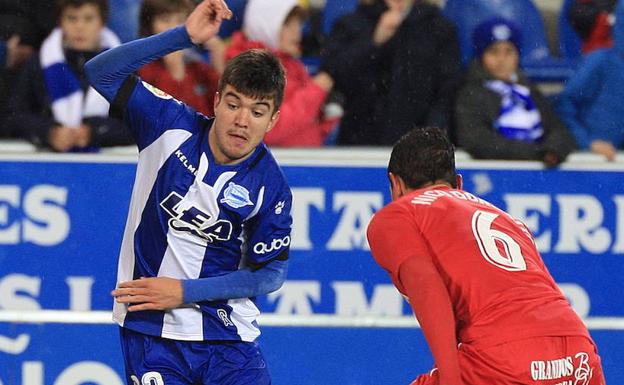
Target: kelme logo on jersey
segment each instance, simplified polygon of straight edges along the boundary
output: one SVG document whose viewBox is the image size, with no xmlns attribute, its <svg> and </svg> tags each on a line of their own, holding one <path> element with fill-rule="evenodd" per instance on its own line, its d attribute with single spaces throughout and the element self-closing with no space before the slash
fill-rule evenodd
<svg viewBox="0 0 624 385">
<path fill-rule="evenodd" d="M 220 203 L 224 203 L 232 207 L 237 209 L 249 205 L 253 205 L 249 197 L 249 191 L 245 188 L 230 181 L 228 185 L 224 192 L 224 197 L 220 201 Z"/>
<path fill-rule="evenodd" d="M 214 221 L 212 216 L 193 206 L 182 208 L 183 197 L 176 192 L 172 192 L 159 204 L 171 218 L 168 220 L 168 226 L 176 230 L 189 232 L 201 237 L 211 243 L 217 241 L 226 241 L 230 239 L 232 231 L 232 224 L 226 220 L 220 220 Z"/>
<path fill-rule="evenodd" d="M 268 244 L 263 242 L 259 242 L 254 245 L 253 250 L 256 254 L 264 254 L 272 252 L 281 249 L 281 248 L 289 246 L 291 241 L 290 236 L 287 236 L 281 239 L 274 239 Z"/>
</svg>

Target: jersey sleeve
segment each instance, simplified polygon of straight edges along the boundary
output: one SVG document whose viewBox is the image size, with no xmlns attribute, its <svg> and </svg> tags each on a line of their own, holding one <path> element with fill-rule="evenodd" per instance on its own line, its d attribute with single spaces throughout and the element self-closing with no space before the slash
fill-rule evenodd
<svg viewBox="0 0 624 385">
<path fill-rule="evenodd" d="M 417 258 L 418 256 L 429 255 L 430 251 L 426 242 L 413 218 L 406 209 L 398 205 L 391 204 L 375 214 L 368 227 L 367 232 L 367 236 L 373 257 L 378 264 L 388 272 L 393 282 L 402 294 L 406 294 L 404 288 L 399 279 L 399 271 L 401 264 L 409 258 Z"/>
<path fill-rule="evenodd" d="M 183 129 L 188 131 L 197 130 L 198 126 L 195 122 L 199 115 L 185 104 L 177 100 L 167 93 L 144 81 L 138 77 L 133 75 L 128 77 L 121 87 L 113 102 L 111 114 L 127 123 L 134 135 L 140 152 L 147 147 L 169 129 Z"/>
<path fill-rule="evenodd" d="M 247 256 L 247 263 L 253 268 L 258 268 L 275 259 L 284 260 L 288 259 L 289 249 L 290 249 L 292 220 L 291 212 L 292 202 L 292 194 L 285 182 L 281 189 L 269 199 L 262 203 L 262 208 L 256 216 L 250 220 L 249 227 L 250 231 L 248 241 Z"/>
</svg>

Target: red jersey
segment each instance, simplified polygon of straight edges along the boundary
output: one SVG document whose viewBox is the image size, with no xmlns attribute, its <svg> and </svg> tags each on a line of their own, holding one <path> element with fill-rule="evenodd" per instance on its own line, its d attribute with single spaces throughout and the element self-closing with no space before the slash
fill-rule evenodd
<svg viewBox="0 0 624 385">
<path fill-rule="evenodd" d="M 469 343 L 475 346 L 487 346 L 518 339 L 540 336 L 589 336 L 586 327 L 571 307 L 547 270 L 528 230 L 523 224 L 495 206 L 467 192 L 441 186 L 420 189 L 390 204 L 375 214 L 368 228 L 368 238 L 374 258 L 390 275 L 397 288 L 405 294 L 398 275 L 400 265 L 409 258 L 429 255 L 440 274 L 451 299 L 459 342 Z"/>
</svg>

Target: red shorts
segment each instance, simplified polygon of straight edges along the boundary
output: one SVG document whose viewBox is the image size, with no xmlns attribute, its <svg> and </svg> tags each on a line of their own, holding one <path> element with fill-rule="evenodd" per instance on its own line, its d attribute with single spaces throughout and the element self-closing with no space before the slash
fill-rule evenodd
<svg viewBox="0 0 624 385">
<path fill-rule="evenodd" d="M 578 336 L 571 337 L 539 337 L 514 341 L 486 348 L 478 348 L 465 344 L 459 346 L 459 359 L 461 374 L 465 385 L 516 385 L 520 384 L 533 385 L 605 385 L 600 359 L 593 342 L 589 338 Z M 432 372 L 419 376 L 411 385 L 439 385 L 438 372 L 435 368 Z"/>
</svg>

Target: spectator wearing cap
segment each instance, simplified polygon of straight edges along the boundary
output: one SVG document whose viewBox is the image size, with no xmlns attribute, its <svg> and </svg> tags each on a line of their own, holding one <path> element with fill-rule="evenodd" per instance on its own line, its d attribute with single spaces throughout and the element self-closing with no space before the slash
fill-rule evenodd
<svg viewBox="0 0 624 385">
<path fill-rule="evenodd" d="M 562 119 L 570 129 L 575 137 L 580 149 L 587 150 L 603 155 L 610 161 L 614 160 L 618 149 L 624 149 L 624 1 L 620 0 L 616 8 L 616 20 L 613 30 L 614 44 L 613 48 L 595 51 L 587 56 L 577 71 L 567 82 L 559 98 L 558 110 Z"/>
<path fill-rule="evenodd" d="M 555 166 L 562 162 L 575 147 L 574 139 L 558 118 L 548 101 L 529 81 L 519 67 L 521 36 L 517 27 L 505 19 L 496 18 L 486 21 L 478 26 L 473 33 L 473 45 L 475 57 L 470 66 L 466 79 L 457 96 L 455 107 L 455 117 L 457 144 L 476 158 L 483 159 L 535 160 L 543 161 L 547 166 Z"/>
</svg>

